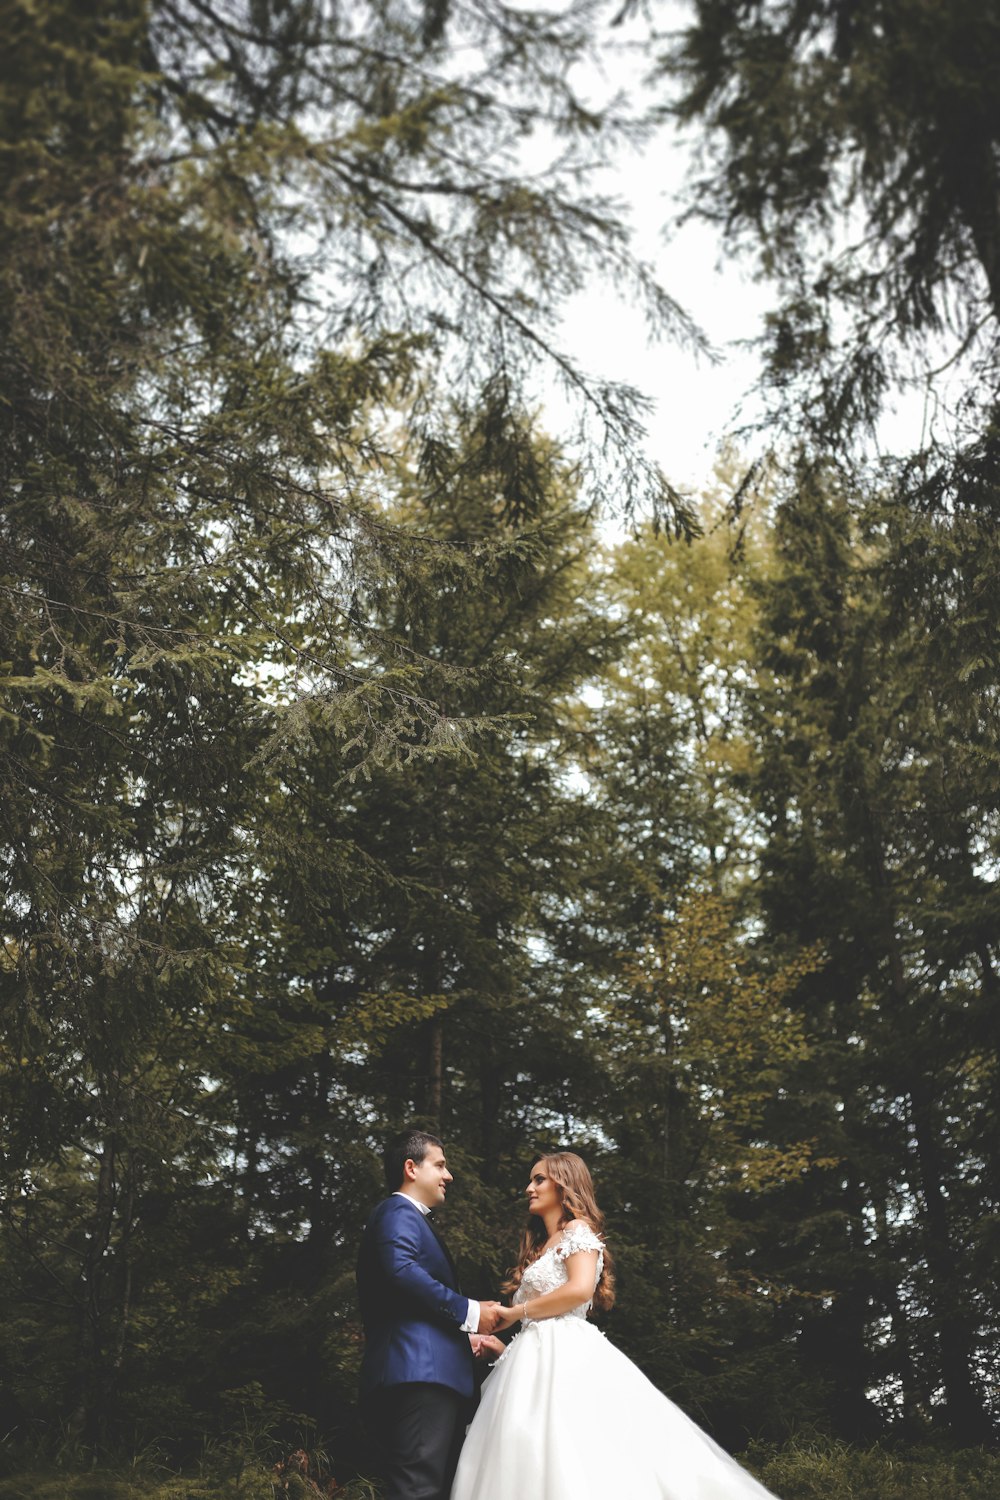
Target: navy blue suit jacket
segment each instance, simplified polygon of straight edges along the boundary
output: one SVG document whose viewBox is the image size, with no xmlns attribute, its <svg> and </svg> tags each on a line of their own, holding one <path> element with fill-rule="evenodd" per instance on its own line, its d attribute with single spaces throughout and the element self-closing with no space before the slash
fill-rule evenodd
<svg viewBox="0 0 1000 1500">
<path fill-rule="evenodd" d="M 444 1386 L 470 1397 L 474 1389 L 474 1362 L 467 1333 L 460 1331 L 468 1312 L 468 1299 L 459 1293 L 453 1267 L 435 1233 L 416 1205 L 404 1196 L 392 1195 L 377 1205 L 365 1226 L 358 1259 L 357 1281 L 366 1341 L 361 1374 L 361 1391 L 364 1396 L 381 1387 L 423 1381 Z"/>
</svg>

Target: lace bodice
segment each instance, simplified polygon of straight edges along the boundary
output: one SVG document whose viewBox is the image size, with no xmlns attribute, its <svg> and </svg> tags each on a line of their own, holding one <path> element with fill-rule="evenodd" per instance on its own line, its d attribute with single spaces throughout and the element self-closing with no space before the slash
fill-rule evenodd
<svg viewBox="0 0 1000 1500">
<path fill-rule="evenodd" d="M 587 1224 L 580 1220 L 572 1220 L 564 1230 L 560 1241 L 546 1250 L 525 1269 L 521 1282 L 512 1299 L 516 1305 L 553 1290 L 565 1284 L 569 1278 L 565 1262 L 575 1252 L 597 1250 L 598 1256 L 595 1279 L 595 1290 L 603 1269 L 603 1243 Z M 591 1305 L 589 1301 L 559 1316 L 585 1318 Z M 530 1323 L 535 1320 L 526 1317 L 525 1322 Z"/>
</svg>

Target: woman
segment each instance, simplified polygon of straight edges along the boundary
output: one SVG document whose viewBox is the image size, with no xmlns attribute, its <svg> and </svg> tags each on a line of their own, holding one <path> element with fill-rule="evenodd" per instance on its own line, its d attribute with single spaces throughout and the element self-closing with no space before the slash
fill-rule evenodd
<svg viewBox="0 0 1000 1500">
<path fill-rule="evenodd" d="M 544 1156 L 532 1167 L 527 1192 L 530 1223 L 522 1238 L 520 1259 L 504 1291 L 513 1291 L 513 1306 L 502 1311 L 503 1326 L 521 1323 L 522 1331 L 500 1358 L 484 1385 L 481 1403 L 462 1450 L 450 1500 L 679 1500 L 769 1500 L 769 1492 L 695 1425 L 586 1319 L 592 1305 L 604 1311 L 614 1303 L 612 1262 L 601 1235 L 603 1223 L 587 1167 L 576 1154 L 565 1152 Z"/>
</svg>

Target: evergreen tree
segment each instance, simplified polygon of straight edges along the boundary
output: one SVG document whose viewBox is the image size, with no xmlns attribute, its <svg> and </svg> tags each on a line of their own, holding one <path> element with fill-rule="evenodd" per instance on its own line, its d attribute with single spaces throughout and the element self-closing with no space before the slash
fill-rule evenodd
<svg viewBox="0 0 1000 1500">
<path fill-rule="evenodd" d="M 954 729 L 948 699 L 966 700 L 941 678 L 919 614 L 890 634 L 886 627 L 890 605 L 881 588 L 887 542 L 881 525 L 860 537 L 848 505 L 829 479 L 820 484 L 806 471 L 778 516 L 778 569 L 763 590 L 760 678 L 755 713 L 760 756 L 752 785 L 768 827 L 760 890 L 772 930 L 824 945 L 831 962 L 805 989 L 809 1029 L 823 1048 L 838 1121 L 827 1148 L 842 1159 L 838 1193 L 799 1213 L 817 1236 L 813 1250 L 828 1289 L 841 1288 L 807 1328 L 809 1357 L 827 1370 L 842 1431 L 858 1431 L 858 1370 L 867 1368 L 870 1392 L 912 1428 L 939 1418 L 960 1442 L 984 1442 L 992 1430 L 978 1373 L 990 1359 L 993 1320 L 972 1284 L 979 1255 L 976 1219 L 993 1214 L 993 1191 L 977 1168 L 991 1118 L 980 1047 L 995 1058 L 996 1040 L 979 1029 L 970 1053 L 967 1027 L 991 989 L 995 955 L 972 914 L 995 901 L 994 884 L 977 869 L 970 849 L 990 837 L 995 794 L 964 787 L 953 800 L 950 778 Z M 967 925 L 934 916 L 941 903 L 972 918 Z"/>
<path fill-rule="evenodd" d="M 214 1224 L 229 1247 L 207 1281 L 239 1275 L 254 1222 L 240 1193 L 227 1200 L 223 1179 L 252 1176 L 249 1080 L 237 1113 L 219 1089 L 240 1067 L 252 1082 L 254 1054 L 236 1056 L 249 1010 L 259 1051 L 281 1044 L 293 1068 L 317 1050 L 317 1016 L 268 1012 L 286 962 L 273 927 L 263 854 L 287 830 L 280 767 L 293 767 L 313 717 L 379 762 L 468 731 L 430 690 L 445 677 L 397 635 L 371 628 L 362 596 L 418 595 L 441 582 L 426 539 L 387 519 L 408 464 L 446 490 L 503 467 L 537 503 L 518 400 L 532 363 L 549 357 L 602 431 L 627 449 L 638 428 L 635 396 L 593 383 L 559 356 L 549 337 L 556 306 L 591 268 L 631 274 L 621 225 L 579 186 L 611 121 L 579 104 L 564 76 L 587 42 L 584 10 L 544 18 L 492 8 L 171 3 L 77 4 L 8 5 L 0 110 L 5 169 L 0 281 L 0 641 L 0 824 L 2 831 L 3 1184 L 13 1307 L 27 1289 L 41 1299 L 45 1341 L 61 1349 L 39 1407 L 31 1339 L 7 1344 L 17 1424 L 29 1409 L 65 1417 L 90 1445 L 130 1416 L 123 1374 L 145 1316 L 159 1329 L 186 1325 L 154 1225 L 172 1193 L 185 1207 L 176 1256 Z M 515 167 L 517 142 L 555 123 L 565 146 L 544 193 Z M 484 441 L 460 453 L 443 412 L 456 400 L 477 415 Z M 338 844 L 332 879 L 357 884 L 366 864 L 352 834 Z M 634 450 L 623 466 L 640 489 L 671 497 Z M 674 319 L 674 306 L 633 267 L 655 320 Z M 471 69 L 455 64 L 457 36 Z"/>
<path fill-rule="evenodd" d="M 380 636 L 421 659 L 436 700 L 450 716 L 483 724 L 472 750 L 441 742 L 433 755 L 376 767 L 315 717 L 309 747 L 285 773 L 266 862 L 275 945 L 261 968 L 268 996 L 263 1033 L 255 1004 L 234 1028 L 244 1043 L 228 1084 L 236 1106 L 244 1167 L 240 1189 L 249 1210 L 285 1227 L 279 1283 L 302 1294 L 294 1333 L 317 1371 L 330 1356 L 318 1346 L 311 1300 L 353 1264 L 351 1248 L 380 1185 L 372 1167 L 380 1139 L 416 1117 L 444 1135 L 458 1179 L 450 1199 L 448 1237 L 471 1286 L 495 1292 L 517 1236 L 507 1194 L 555 1118 L 592 1114 L 598 1100 L 580 1095 L 578 1081 L 588 1050 L 579 1033 L 585 1000 L 550 939 L 599 854 L 595 819 L 568 779 L 577 733 L 571 697 L 614 649 L 617 634 L 586 601 L 593 521 L 574 501 L 572 479 L 550 444 L 536 437 L 532 462 L 545 499 L 514 506 L 510 477 L 499 471 L 445 490 L 418 480 L 400 503 L 428 540 L 434 584 L 405 592 L 388 586 L 357 597 L 356 607 Z M 341 1400 L 352 1401 L 359 1336 L 351 1286 L 338 1304 Z M 310 1055 L 284 1054 L 277 1044 L 281 1025 L 313 1030 Z M 347 840 L 359 879 L 344 882 L 340 849 Z M 474 447 L 483 437 L 476 429 L 457 439 Z"/>
<path fill-rule="evenodd" d="M 973 439 L 990 430 L 996 399 L 996 344 L 1000 297 L 1000 200 L 997 177 L 1000 16 L 992 3 L 884 0 L 862 6 L 827 0 L 789 6 L 768 0 L 693 0 L 687 25 L 664 42 L 659 74 L 672 82 L 667 115 L 702 128 L 704 169 L 692 180 L 692 210 L 721 225 L 732 249 L 746 252 L 775 284 L 781 301 L 767 319 L 765 381 L 791 429 L 821 452 L 842 452 L 861 446 L 902 380 L 925 384 L 921 364 L 943 377 L 955 357 L 964 377 L 956 400 L 958 432 Z M 943 420 L 928 429 L 930 449 L 953 447 Z M 927 397 L 935 406 L 948 399 L 945 381 L 927 375 Z"/>
<path fill-rule="evenodd" d="M 753 885 L 761 829 L 744 781 L 755 750 L 747 731 L 745 703 L 758 610 L 746 580 L 767 568 L 770 542 L 760 518 L 748 514 L 740 531 L 730 528 L 723 499 L 734 471 L 723 463 L 715 492 L 702 501 L 703 535 L 681 550 L 649 530 L 621 545 L 609 558 L 601 585 L 606 608 L 626 621 L 629 649 L 605 676 L 596 743 L 588 768 L 615 833 L 613 882 L 608 881 L 599 1020 L 610 1079 L 602 1126 L 615 1142 L 612 1173 L 623 1290 L 614 1332 L 658 1383 L 734 1447 L 751 1435 L 779 1437 L 797 1422 L 821 1420 L 823 1391 L 797 1360 L 793 1337 L 812 1293 L 768 1242 L 774 1203 L 800 1180 L 831 1169 L 800 1095 L 815 1066 L 792 997 L 821 958 L 762 933 Z"/>
</svg>

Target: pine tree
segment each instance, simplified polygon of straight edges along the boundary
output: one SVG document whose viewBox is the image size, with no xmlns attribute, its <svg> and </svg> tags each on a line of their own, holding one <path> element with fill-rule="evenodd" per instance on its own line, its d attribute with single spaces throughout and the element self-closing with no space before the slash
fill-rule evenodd
<svg viewBox="0 0 1000 1500">
<path fill-rule="evenodd" d="M 808 437 L 820 453 L 861 451 L 886 404 L 909 379 L 924 384 L 922 366 L 943 377 L 954 360 L 962 361 L 963 385 L 955 402 L 956 429 L 963 441 L 989 434 L 996 398 L 996 341 L 1000 299 L 1000 214 L 996 162 L 1000 123 L 996 103 L 1000 73 L 1000 20 L 993 5 L 892 0 L 862 6 L 820 0 L 791 7 L 766 1 L 694 0 L 688 25 L 664 43 L 659 74 L 673 89 L 665 114 L 701 128 L 705 168 L 691 182 L 693 211 L 721 225 L 732 248 L 746 253 L 774 283 L 779 297 L 765 333 L 765 381 L 791 431 Z M 936 406 L 949 401 L 947 382 L 927 376 L 927 399 Z M 931 427 L 927 447 L 949 450 L 955 445 L 946 435 L 940 445 Z"/>
<path fill-rule="evenodd" d="M 762 861 L 762 894 L 771 927 L 805 942 L 822 941 L 830 966 L 806 988 L 811 1032 L 826 1041 L 826 1068 L 834 1086 L 841 1144 L 831 1134 L 829 1152 L 842 1155 L 841 1197 L 816 1208 L 815 1231 L 841 1235 L 842 1288 L 810 1331 L 811 1357 L 829 1366 L 845 1432 L 856 1430 L 857 1371 L 867 1363 L 875 1396 L 899 1392 L 900 1416 L 912 1424 L 940 1416 L 960 1442 L 982 1442 L 991 1430 L 976 1372 L 993 1335 L 956 1265 L 975 1265 L 978 1254 L 967 1199 L 990 1115 L 980 1063 L 971 1064 L 964 1026 L 991 984 L 993 957 L 972 932 L 934 920 L 935 907 L 978 885 L 967 850 L 990 824 L 989 800 L 953 802 L 947 789 L 952 733 L 938 693 L 947 698 L 918 615 L 896 632 L 886 631 L 889 604 L 880 588 L 887 545 L 881 526 L 859 536 L 849 506 L 829 479 L 819 486 L 806 470 L 778 518 L 778 570 L 763 592 L 761 679 L 756 717 L 761 752 L 754 790 L 770 830 Z M 836 1265 L 835 1247 L 816 1241 L 817 1264 Z M 990 1212 L 991 1188 L 981 1182 L 978 1212 Z M 877 1308 L 889 1334 L 882 1335 L 871 1311 Z"/>
<path fill-rule="evenodd" d="M 558 354 L 549 336 L 556 306 L 592 267 L 630 274 L 622 227 L 579 183 L 613 122 L 579 104 L 563 75 L 586 44 L 585 14 L 429 11 L 423 5 L 92 4 L 9 5 L 0 107 L 5 173 L 0 312 L 0 676 L 0 821 L 2 845 L 4 1196 L 14 1303 L 27 1286 L 42 1297 L 44 1338 L 69 1353 L 18 1409 L 62 1415 L 91 1446 L 129 1416 L 122 1372 L 140 1340 L 137 1318 L 170 1326 L 179 1284 L 152 1297 L 156 1206 L 176 1193 L 196 1242 L 207 1224 L 221 1225 L 233 1259 L 205 1276 L 238 1274 L 253 1225 L 219 1185 L 249 1173 L 249 1098 L 229 1113 L 222 1058 L 251 1010 L 258 1052 L 283 1043 L 293 1066 L 316 1051 L 317 1017 L 268 1013 L 280 964 L 260 851 L 285 833 L 282 767 L 294 768 L 313 718 L 383 765 L 480 728 L 443 711 L 431 688 L 444 678 L 398 635 L 373 630 L 356 597 L 419 595 L 429 567 L 427 539 L 388 519 L 410 466 L 446 486 L 522 462 L 520 398 L 528 370 L 548 358 L 622 453 L 637 489 L 671 497 L 631 447 L 639 412 L 633 395 L 592 383 Z M 558 121 L 564 153 L 544 194 L 516 169 L 516 142 Z M 456 400 L 483 423 L 484 443 L 460 456 L 444 414 Z M 330 878 L 357 883 L 365 862 L 350 835 L 337 848 Z M 634 270 L 655 320 L 674 317 L 673 305 Z M 14 1387 L 27 1391 L 22 1342 L 13 1342 Z M 466 75 L 453 62 L 457 35 L 475 60 Z"/>
</svg>

